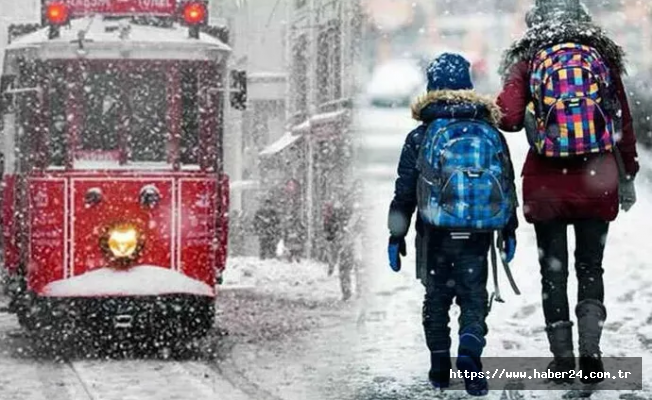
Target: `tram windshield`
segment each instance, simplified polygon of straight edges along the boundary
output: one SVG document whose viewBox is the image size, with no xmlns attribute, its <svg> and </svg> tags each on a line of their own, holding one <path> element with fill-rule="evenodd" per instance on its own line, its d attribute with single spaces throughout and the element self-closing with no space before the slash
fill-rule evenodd
<svg viewBox="0 0 652 400">
<path fill-rule="evenodd" d="M 196 165 L 200 163 L 200 138 L 202 129 L 211 131 L 202 133 L 208 138 L 215 135 L 215 124 L 208 124 L 206 129 L 200 122 L 202 108 L 199 86 L 199 67 L 193 63 L 173 64 L 141 62 L 128 65 L 104 62 L 94 64 L 60 65 L 49 69 L 46 102 L 49 137 L 48 165 L 60 168 L 72 160 L 73 168 L 152 167 L 169 168 L 175 160 L 185 165 Z M 217 122 L 217 111 L 213 110 L 211 118 Z"/>
</svg>

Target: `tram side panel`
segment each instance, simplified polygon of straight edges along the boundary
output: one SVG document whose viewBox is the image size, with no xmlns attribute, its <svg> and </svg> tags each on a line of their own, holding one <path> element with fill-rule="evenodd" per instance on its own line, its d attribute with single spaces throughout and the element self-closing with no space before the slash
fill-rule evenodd
<svg viewBox="0 0 652 400">
<path fill-rule="evenodd" d="M 37 293 L 50 282 L 66 278 L 65 268 L 66 264 L 65 253 L 67 234 L 67 226 L 65 215 L 67 206 L 66 191 L 67 183 L 65 179 L 37 179 L 30 180 L 28 192 L 29 202 L 28 257 L 27 264 L 28 288 Z"/>
<path fill-rule="evenodd" d="M 11 276 L 18 273 L 21 261 L 19 226 L 16 216 L 18 211 L 16 207 L 17 205 L 16 199 L 17 179 L 16 175 L 4 175 L 2 185 L 2 222 L 4 267 Z"/>
<path fill-rule="evenodd" d="M 218 181 L 214 178 L 183 178 L 179 179 L 180 208 L 179 235 L 178 239 L 180 248 L 179 263 L 184 274 L 194 279 L 207 283 L 211 287 L 215 285 L 216 273 L 216 253 L 212 251 L 216 240 L 217 222 L 215 218 L 218 193 Z"/>
<path fill-rule="evenodd" d="M 230 191 L 230 183 L 228 175 L 221 175 L 218 197 L 218 202 L 216 208 L 217 234 L 214 252 L 216 261 L 215 266 L 217 275 L 221 277 L 226 266 L 228 251 L 229 223 Z"/>
</svg>

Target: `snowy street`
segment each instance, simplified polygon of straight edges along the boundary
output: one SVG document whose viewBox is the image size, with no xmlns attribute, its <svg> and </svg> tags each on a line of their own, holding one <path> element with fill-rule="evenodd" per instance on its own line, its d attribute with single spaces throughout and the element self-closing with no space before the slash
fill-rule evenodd
<svg viewBox="0 0 652 400">
<path fill-rule="evenodd" d="M 463 349 L 469 370 L 512 368 L 507 379 L 489 377 L 487 400 L 652 400 L 652 1 L 627 0 L 0 0 L 0 400 L 469 400 L 487 390 L 454 377 L 443 393 L 432 386 L 447 382 L 434 367 L 429 382 L 430 356 L 421 319 L 424 312 L 432 354 L 445 353 L 446 337 L 441 335 L 442 305 L 457 291 L 465 303 Z M 511 271 L 522 295 L 515 295 L 510 274 L 497 264 L 500 290 L 495 292 L 490 260 L 487 287 L 491 299 L 483 367 L 477 366 L 485 313 L 481 252 L 489 238 L 456 232 L 471 227 L 503 231 L 505 254 L 514 254 L 511 175 L 504 142 L 491 126 L 520 127 L 524 109 L 532 110 L 539 135 L 531 143 L 554 162 L 529 158 L 526 190 L 538 198 L 529 211 L 544 209 L 539 220 L 613 217 L 617 177 L 628 177 L 618 189 L 623 206 L 635 205 L 608 226 L 594 219 L 576 227 L 582 252 L 576 274 L 574 229 L 569 229 L 569 296 L 575 357 L 580 355 L 576 308 L 580 275 L 583 381 L 593 370 L 616 374 L 620 366 L 634 376 L 616 391 L 611 380 L 589 387 L 545 385 L 553 346 L 557 371 L 570 366 L 569 325 L 562 292 L 565 276 L 558 221 L 537 228 L 541 248 L 524 216 L 521 172 L 529 147 L 525 133 L 505 133 L 516 174 L 520 226 Z M 401 238 L 389 237 L 387 220 L 403 144 L 417 124 L 408 105 L 415 101 L 415 115 L 432 126 L 453 119 L 442 131 L 429 130 L 416 163 L 421 174 L 417 196 L 424 221 L 453 230 L 450 247 L 456 258 L 447 260 L 448 244 L 419 250 L 446 261 L 419 271 L 436 277 L 424 306 L 424 287 L 416 278 L 414 221 L 406 239 L 407 256 Z M 452 357 L 457 357 L 459 307 L 451 306 Z M 393 235 L 404 235 L 405 219 L 396 211 L 390 220 Z M 604 302 L 598 262 L 604 239 Z M 641 170 L 633 187 L 635 137 Z M 623 159 L 603 157 L 619 141 Z M 534 368 L 546 377 L 523 377 Z M 601 351 L 604 365 L 588 356 Z M 641 360 L 642 371 L 627 368 Z"/>
<path fill-rule="evenodd" d="M 256 259 L 233 259 L 230 272 L 226 277 L 225 287 L 217 299 L 218 315 L 216 329 L 206 338 L 196 343 L 188 354 L 179 359 L 166 359 L 165 354 L 152 358 L 134 357 L 107 359 L 89 352 L 80 359 L 60 362 L 35 357 L 32 342 L 22 334 L 13 315 L 0 311 L 0 398 L 4 400 L 72 400 L 223 399 L 227 400 L 288 399 L 302 399 L 309 394 L 315 398 L 320 398 L 300 377 L 295 360 L 304 356 L 298 345 L 287 352 L 281 350 L 285 346 L 293 346 L 297 338 L 329 326 L 343 326 L 352 313 L 341 305 L 337 277 L 327 277 L 325 266 L 318 264 L 290 264 L 275 261 L 262 263 Z M 283 290 L 288 295 L 278 296 L 279 290 Z"/>
<path fill-rule="evenodd" d="M 422 286 L 414 279 L 413 248 L 409 248 L 402 273 L 390 272 L 385 259 L 386 232 L 385 215 L 393 190 L 393 168 L 404 136 L 413 125 L 407 110 L 362 109 L 359 113 L 361 131 L 367 144 L 386 148 L 387 160 L 368 166 L 367 195 L 373 210 L 368 229 L 374 240 L 366 268 L 368 295 L 350 304 L 341 303 L 337 276 L 327 277 L 325 265 L 307 262 L 299 264 L 243 258 L 230 259 L 224 287 L 217 300 L 218 308 L 217 328 L 209 337 L 197 344 L 189 360 L 92 358 L 64 363 L 35 359 L 31 353 L 29 340 L 19 334 L 14 317 L 0 311 L 0 398 L 5 399 L 69 400 L 94 399 L 198 399 L 301 400 L 310 398 L 324 400 L 432 399 L 434 394 L 426 380 L 429 361 L 421 326 Z M 644 393 L 606 391 L 593 394 L 594 399 L 649 399 L 651 394 L 652 315 L 645 305 L 652 300 L 652 281 L 647 270 L 652 253 L 643 230 L 649 226 L 649 214 L 652 210 L 652 172 L 648 168 L 638 179 L 638 203 L 629 214 L 622 214 L 612 226 L 606 253 L 606 303 L 609 311 L 602 348 L 605 356 L 643 356 Z M 513 295 L 501 274 L 501 288 L 507 303 L 495 305 L 488 321 L 490 332 L 485 356 L 544 357 L 549 355 L 543 327 L 537 257 L 533 228 L 523 222 L 518 233 L 519 248 L 513 266 L 515 277 L 524 295 L 519 298 Z M 536 391 L 509 394 L 491 391 L 488 399 L 560 399 L 561 392 Z M 508 137 L 517 166 L 521 164 L 526 147 L 525 139 L 513 134 Z M 652 159 L 648 153 L 641 153 L 642 165 L 647 165 Z M 570 279 L 571 290 L 575 290 L 574 279 Z M 466 399 L 461 390 L 454 395 Z M 452 320 L 458 315 L 454 306 Z"/>
<path fill-rule="evenodd" d="M 408 256 L 401 273 L 397 275 L 390 270 L 385 259 L 386 237 L 386 212 L 392 197 L 394 178 L 382 176 L 378 181 L 369 181 L 368 199 L 372 199 L 374 214 L 369 229 L 376 234 L 373 256 L 370 265 L 373 270 L 373 295 L 367 310 L 368 319 L 359 329 L 359 343 L 356 360 L 366 367 L 358 367 L 355 385 L 360 392 L 357 399 L 429 399 L 433 397 L 427 378 L 429 360 L 421 325 L 421 308 L 423 289 L 414 274 L 414 249 L 408 241 Z M 649 270 L 652 253 L 648 237 L 652 207 L 652 183 L 651 154 L 641 149 L 640 160 L 643 170 L 637 180 L 638 203 L 628 214 L 622 213 L 610 229 L 604 263 L 607 317 L 602 348 L 605 357 L 614 356 L 643 357 L 644 394 L 627 392 L 598 392 L 591 397 L 597 399 L 650 399 L 652 387 L 652 331 L 650 327 L 652 316 L 647 305 L 652 298 L 652 281 Z M 518 247 L 512 270 L 523 295 L 517 298 L 511 291 L 503 272 L 500 276 L 505 304 L 495 304 L 488 320 L 489 329 L 488 344 L 484 355 L 488 357 L 545 357 L 549 356 L 541 306 L 539 268 L 533 227 L 524 221 L 520 211 L 521 226 L 518 232 Z M 409 130 L 415 126 L 408 110 L 363 109 L 359 111 L 359 128 L 367 143 L 374 143 L 374 137 L 391 145 L 401 144 Z M 516 168 L 519 174 L 527 149 L 526 138 L 518 134 L 507 135 Z M 521 395 L 529 399 L 560 399 L 561 392 L 532 391 Z M 572 308 L 575 304 L 576 282 L 572 271 L 568 286 Z M 505 399 L 503 393 L 490 392 L 489 399 Z M 452 322 L 453 350 L 456 345 L 456 322 Z M 454 305 L 451 321 L 456 321 L 457 310 Z M 387 132 L 391 126 L 397 138 L 389 136 Z M 396 147 L 394 164 L 400 153 L 400 147 Z M 570 244 L 574 241 L 571 231 Z"/>
</svg>

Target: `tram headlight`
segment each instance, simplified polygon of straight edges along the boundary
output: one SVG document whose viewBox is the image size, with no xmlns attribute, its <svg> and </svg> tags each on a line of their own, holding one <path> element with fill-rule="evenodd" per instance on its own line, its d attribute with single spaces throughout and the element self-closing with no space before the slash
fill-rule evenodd
<svg viewBox="0 0 652 400">
<path fill-rule="evenodd" d="M 121 229 L 117 228 L 110 231 L 108 242 L 109 248 L 115 257 L 122 258 L 132 257 L 137 250 L 138 242 L 138 234 L 135 228 L 130 227 L 125 229 Z"/>
<path fill-rule="evenodd" d="M 101 245 L 106 255 L 113 260 L 118 261 L 132 261 L 137 258 L 143 246 L 143 240 L 142 235 L 136 227 L 130 224 L 118 224 L 108 228 L 102 238 Z"/>
</svg>

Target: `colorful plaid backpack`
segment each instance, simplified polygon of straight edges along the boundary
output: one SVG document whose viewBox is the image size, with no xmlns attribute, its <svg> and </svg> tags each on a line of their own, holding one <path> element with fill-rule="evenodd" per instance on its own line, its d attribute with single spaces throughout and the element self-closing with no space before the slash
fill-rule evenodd
<svg viewBox="0 0 652 400">
<path fill-rule="evenodd" d="M 479 120 L 441 119 L 435 121 L 427 128 L 421 147 L 417 165 L 419 176 L 417 187 L 418 209 L 422 220 L 429 225 L 453 230 L 476 231 L 491 231 L 503 229 L 509 221 L 516 199 L 513 184 L 513 173 L 508 149 L 499 131 L 489 123 Z"/>
<path fill-rule="evenodd" d="M 611 151 L 615 144 L 614 135 L 615 131 L 614 120 L 615 115 L 610 73 L 602 58 L 594 48 L 574 43 L 563 43 L 544 49 L 537 53 L 532 63 L 530 85 L 534 101 L 534 113 L 536 117 L 536 130 L 527 133 L 531 145 L 537 153 L 549 157 L 566 157 Z"/>
</svg>

